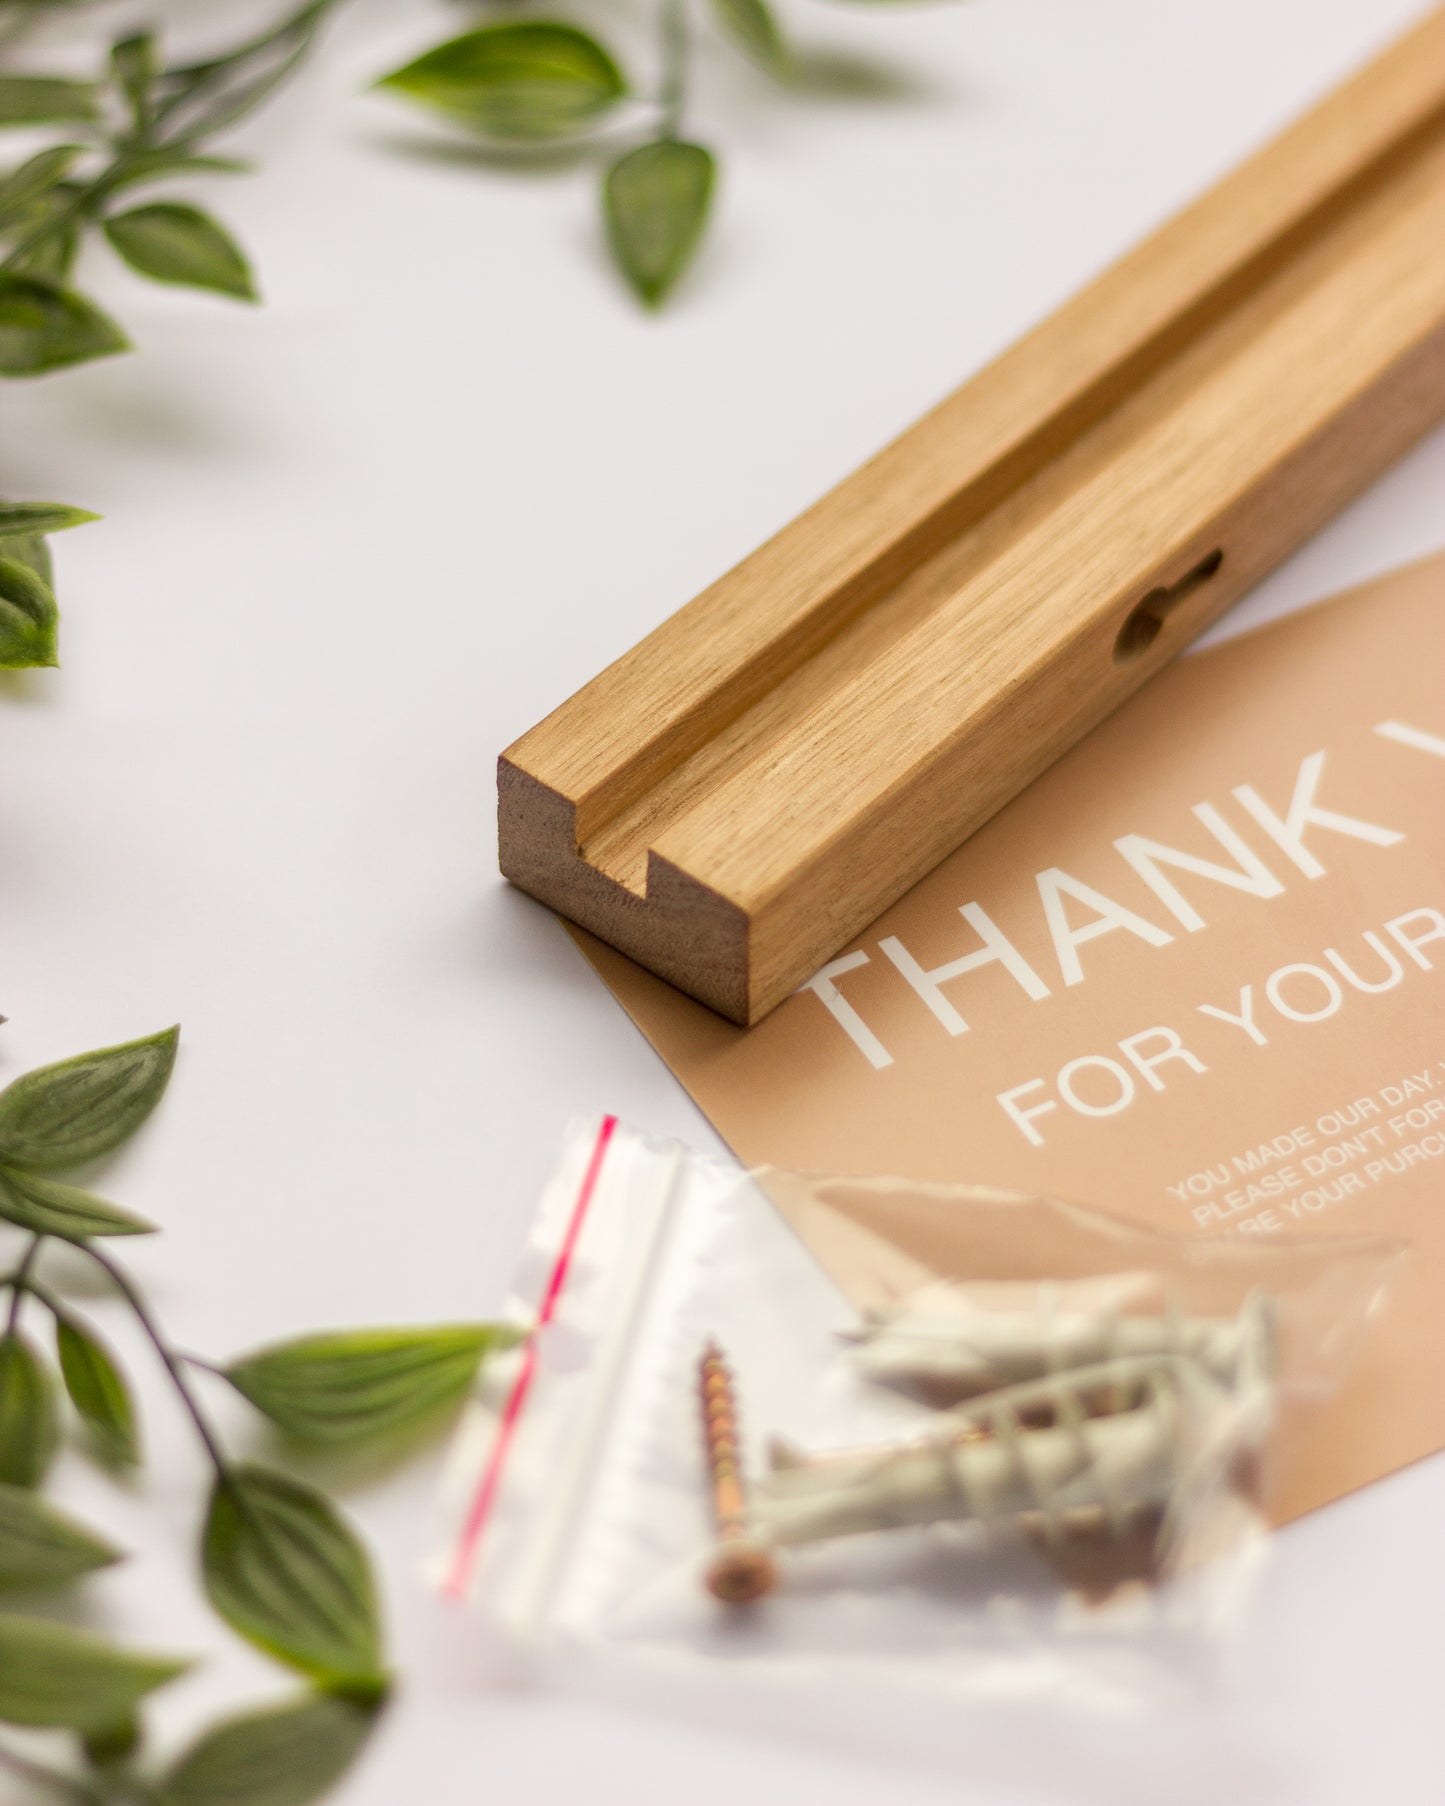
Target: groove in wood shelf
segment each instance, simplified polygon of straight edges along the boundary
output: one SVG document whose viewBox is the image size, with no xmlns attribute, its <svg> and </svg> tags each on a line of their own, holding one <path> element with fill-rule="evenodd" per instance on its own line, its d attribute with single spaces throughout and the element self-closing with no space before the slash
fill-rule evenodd
<svg viewBox="0 0 1445 1806">
<path fill-rule="evenodd" d="M 502 870 L 514 882 L 738 1023 L 755 1022 L 1117 705 L 1445 413 L 1445 10 L 1439 12 L 1145 243 L 509 748 L 498 765 Z"/>
</svg>

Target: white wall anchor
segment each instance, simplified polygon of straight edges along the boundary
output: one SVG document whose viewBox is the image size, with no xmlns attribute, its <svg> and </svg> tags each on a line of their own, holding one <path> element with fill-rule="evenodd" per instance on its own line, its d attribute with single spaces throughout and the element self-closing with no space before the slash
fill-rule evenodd
<svg viewBox="0 0 1445 1806">
<path fill-rule="evenodd" d="M 1149 1513 L 1159 1513 L 1162 1547 L 1198 1499 L 1230 1473 L 1236 1456 L 1256 1450 L 1272 1416 L 1273 1308 L 1269 1298 L 1253 1294 L 1233 1320 L 1122 1316 L 1118 1313 L 972 1313 L 963 1342 L 954 1318 L 947 1334 L 912 1336 L 920 1317 L 879 1320 L 863 1331 L 859 1351 L 884 1348 L 883 1377 L 893 1377 L 906 1350 L 922 1341 L 950 1360 L 952 1377 L 1032 1367 L 1035 1377 L 989 1391 L 930 1419 L 922 1433 L 901 1442 L 813 1456 L 775 1440 L 767 1473 L 750 1489 L 733 1469 L 740 1502 L 708 1574 L 711 1591 L 733 1603 L 771 1589 L 777 1573 L 748 1590 L 732 1587 L 733 1567 L 753 1573 L 767 1550 L 904 1527 L 968 1521 L 985 1526 L 1012 1524 L 1036 1532 L 1057 1549 L 1086 1527 L 1123 1538 Z M 891 1339 L 900 1320 L 910 1327 L 908 1341 Z M 1102 1344 L 1115 1351 L 1101 1360 L 1086 1356 Z M 716 1411 L 704 1434 L 717 1441 Z M 1078 1350 L 1086 1357 L 1075 1366 L 1063 1364 Z"/>
<path fill-rule="evenodd" d="M 1153 1316 L 1068 1308 L 1054 1287 L 1034 1310 L 983 1308 L 955 1287 L 934 1287 L 927 1307 L 875 1312 L 852 1335 L 854 1364 L 868 1379 L 922 1393 L 935 1402 L 951 1402 L 1056 1372 L 1130 1356 L 1177 1355 L 1195 1358 L 1223 1384 L 1235 1383 L 1243 1360 L 1268 1361 L 1272 1332 L 1272 1304 L 1261 1292 L 1252 1294 L 1234 1318 L 1187 1317 L 1172 1309 Z"/>
</svg>

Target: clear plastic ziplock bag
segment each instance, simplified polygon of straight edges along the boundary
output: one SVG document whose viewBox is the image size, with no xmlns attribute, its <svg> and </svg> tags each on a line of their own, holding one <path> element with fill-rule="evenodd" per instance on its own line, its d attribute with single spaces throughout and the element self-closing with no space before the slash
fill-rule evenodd
<svg viewBox="0 0 1445 1806">
<path fill-rule="evenodd" d="M 453 1451 L 436 1579 L 448 1595 L 474 1600 L 502 1646 L 638 1677 L 728 1672 L 735 1680 L 827 1682 L 835 1715 L 843 1686 L 1010 1698 L 1037 1692 L 1094 1704 L 1124 1703 L 1186 1677 L 1235 1612 L 1264 1541 L 1270 1465 L 1300 1416 L 1335 1386 L 1383 1299 L 1402 1244 L 1371 1237 L 1257 1239 L 1162 1235 L 1085 1206 L 958 1185 L 740 1168 L 647 1140 L 609 1119 L 574 1125 L 542 1202 L 509 1312 L 531 1335 L 488 1369 Z"/>
</svg>

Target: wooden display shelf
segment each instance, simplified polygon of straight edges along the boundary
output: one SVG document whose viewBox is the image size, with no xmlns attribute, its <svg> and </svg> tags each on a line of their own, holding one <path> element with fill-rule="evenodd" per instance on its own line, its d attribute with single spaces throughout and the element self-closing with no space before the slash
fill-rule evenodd
<svg viewBox="0 0 1445 1806">
<path fill-rule="evenodd" d="M 1445 413 L 1445 10 L 1440 11 L 1117 265 L 510 747 L 498 767 L 502 870 L 515 883 L 736 1022 L 755 1022 L 1166 662 Z"/>
</svg>

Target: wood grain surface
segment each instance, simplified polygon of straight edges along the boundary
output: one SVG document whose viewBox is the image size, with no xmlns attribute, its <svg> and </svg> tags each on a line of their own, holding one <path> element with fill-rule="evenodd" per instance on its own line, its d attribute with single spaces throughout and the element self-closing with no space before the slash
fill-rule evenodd
<svg viewBox="0 0 1445 1806">
<path fill-rule="evenodd" d="M 1112 269 L 510 747 L 498 767 L 501 868 L 512 881 L 737 1023 L 755 1022 L 1122 701 L 1445 413 L 1445 10 L 1441 10 Z"/>
</svg>

